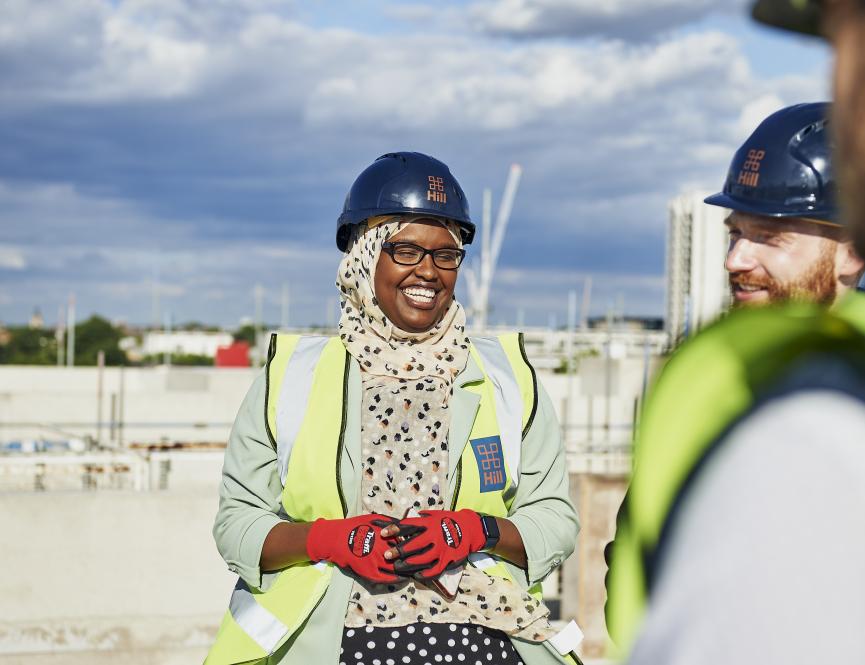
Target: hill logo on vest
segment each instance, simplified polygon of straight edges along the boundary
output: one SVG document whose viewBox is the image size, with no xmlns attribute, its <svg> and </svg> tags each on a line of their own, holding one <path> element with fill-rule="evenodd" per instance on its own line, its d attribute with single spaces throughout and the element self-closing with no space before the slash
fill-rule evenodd
<svg viewBox="0 0 865 665">
<path fill-rule="evenodd" d="M 506 485 L 504 456 L 500 437 L 497 435 L 470 440 L 470 443 L 476 458 L 480 475 L 480 492 L 501 491 Z"/>
</svg>

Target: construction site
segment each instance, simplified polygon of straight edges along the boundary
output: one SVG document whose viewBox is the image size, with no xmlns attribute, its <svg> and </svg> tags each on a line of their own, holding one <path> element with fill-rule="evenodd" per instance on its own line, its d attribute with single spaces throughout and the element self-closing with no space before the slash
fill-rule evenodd
<svg viewBox="0 0 865 665">
<path fill-rule="evenodd" d="M 288 0 L 10 0 L 0 5 L 0 483 L 0 665 L 230 665 L 591 665 L 681 663 L 857 662 L 861 541 L 851 529 L 862 512 L 862 376 L 865 239 L 854 179 L 862 175 L 857 74 L 865 16 L 862 3 L 801 0 L 590 2 L 483 0 L 301 3 Z"/>
<path fill-rule="evenodd" d="M 0 662 L 30 665 L 126 662 L 145 665 L 190 663 L 202 660 L 214 637 L 235 580 L 216 551 L 210 532 L 215 515 L 223 452 L 237 410 L 259 367 L 172 367 L 171 352 L 206 349 L 202 336 L 160 330 L 150 345 L 169 362 L 153 367 L 75 367 L 69 355 L 75 352 L 67 343 L 64 367 L 0 366 L 0 526 L 7 535 L 1 584 Z M 530 328 L 523 331 L 526 352 L 555 407 L 568 459 L 571 497 L 579 514 L 581 529 L 575 553 L 544 582 L 545 601 L 558 622 L 575 619 L 585 635 L 580 654 L 590 662 L 604 658 L 608 640 L 603 615 L 605 598 L 603 550 L 614 534 L 616 512 L 627 485 L 631 443 L 643 399 L 655 372 L 671 345 L 718 314 L 727 296 L 717 271 L 704 267 L 723 251 L 723 234 L 709 240 L 692 234 L 696 214 L 707 214 L 691 196 L 671 202 L 668 265 L 669 328 L 653 329 L 620 319 L 615 313 L 591 322 L 586 315 L 591 285 L 586 283 L 580 304 L 575 291 L 570 300 L 566 324 L 562 329 Z M 483 312 L 507 215 L 493 229 L 486 204 L 481 257 L 471 278 L 474 312 Z M 489 335 L 500 332 L 476 316 L 475 329 Z M 261 357 L 268 337 L 262 330 Z"/>
</svg>

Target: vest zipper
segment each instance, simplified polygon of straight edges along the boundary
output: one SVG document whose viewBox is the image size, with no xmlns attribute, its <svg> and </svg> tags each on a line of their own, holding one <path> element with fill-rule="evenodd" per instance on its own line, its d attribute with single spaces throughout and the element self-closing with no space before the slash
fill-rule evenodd
<svg viewBox="0 0 865 665">
<path fill-rule="evenodd" d="M 460 457 L 457 467 L 456 472 L 456 479 L 454 491 L 452 498 L 451 505 L 451 511 L 455 510 L 459 492 L 461 487 L 462 465 L 462 457 Z"/>
</svg>

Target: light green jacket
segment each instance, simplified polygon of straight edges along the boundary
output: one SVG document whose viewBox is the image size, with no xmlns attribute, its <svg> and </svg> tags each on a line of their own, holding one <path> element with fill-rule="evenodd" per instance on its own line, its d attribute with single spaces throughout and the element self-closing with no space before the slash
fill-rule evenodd
<svg viewBox="0 0 865 665">
<path fill-rule="evenodd" d="M 258 565 L 266 534 L 280 521 L 282 487 L 279 478 L 276 453 L 266 433 L 264 416 L 266 383 L 264 373 L 255 380 L 236 417 L 225 456 L 219 506 L 213 530 L 217 548 L 231 570 L 239 575 L 250 587 L 268 589 L 278 573 L 262 573 Z M 579 527 L 575 509 L 569 498 L 567 464 L 557 421 L 549 397 L 539 384 L 538 411 L 523 442 L 519 483 L 509 518 L 521 534 L 528 560 L 528 571 L 506 564 L 515 578 L 524 588 L 544 578 L 573 552 Z M 281 665 L 337 665 L 352 578 L 335 569 L 330 587 L 302 629 L 270 662 Z M 350 516 L 361 513 L 360 489 L 362 466 L 360 431 L 362 391 L 359 365 L 351 361 L 347 399 L 347 423 L 341 467 L 344 496 L 354 498 Z M 482 380 L 484 374 L 471 356 L 466 367 L 456 380 L 451 406 L 449 469 L 455 469 L 468 439 L 480 397 L 462 388 L 465 384 Z M 551 665 L 563 662 L 548 646 L 514 641 L 526 665 Z M 449 478 L 447 506 L 454 490 L 455 476 Z"/>
</svg>

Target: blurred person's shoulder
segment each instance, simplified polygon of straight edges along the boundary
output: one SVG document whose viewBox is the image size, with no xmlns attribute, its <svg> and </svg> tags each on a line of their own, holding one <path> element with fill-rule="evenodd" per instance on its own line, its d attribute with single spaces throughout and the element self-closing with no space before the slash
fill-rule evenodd
<svg viewBox="0 0 865 665">
<path fill-rule="evenodd" d="M 675 350 L 656 379 L 642 414 L 635 451 L 642 464 L 679 456 L 684 448 L 697 456 L 739 421 L 768 401 L 794 391 L 825 388 L 865 394 L 859 383 L 865 384 L 865 326 L 853 325 L 848 314 L 805 303 L 790 304 L 734 311 L 688 340 Z M 865 297 L 859 296 L 854 306 L 861 308 L 865 319 Z"/>
<path fill-rule="evenodd" d="M 727 379 L 747 386 L 756 391 L 764 389 L 804 363 L 811 363 L 818 359 L 840 358 L 843 362 L 863 363 L 865 357 L 865 294 L 856 293 L 846 297 L 838 307 L 828 308 L 808 303 L 790 303 L 773 306 L 740 309 L 731 312 L 679 346 L 670 356 L 659 379 L 659 384 L 685 380 L 692 382 L 697 375 L 701 382 L 710 385 Z"/>
</svg>

